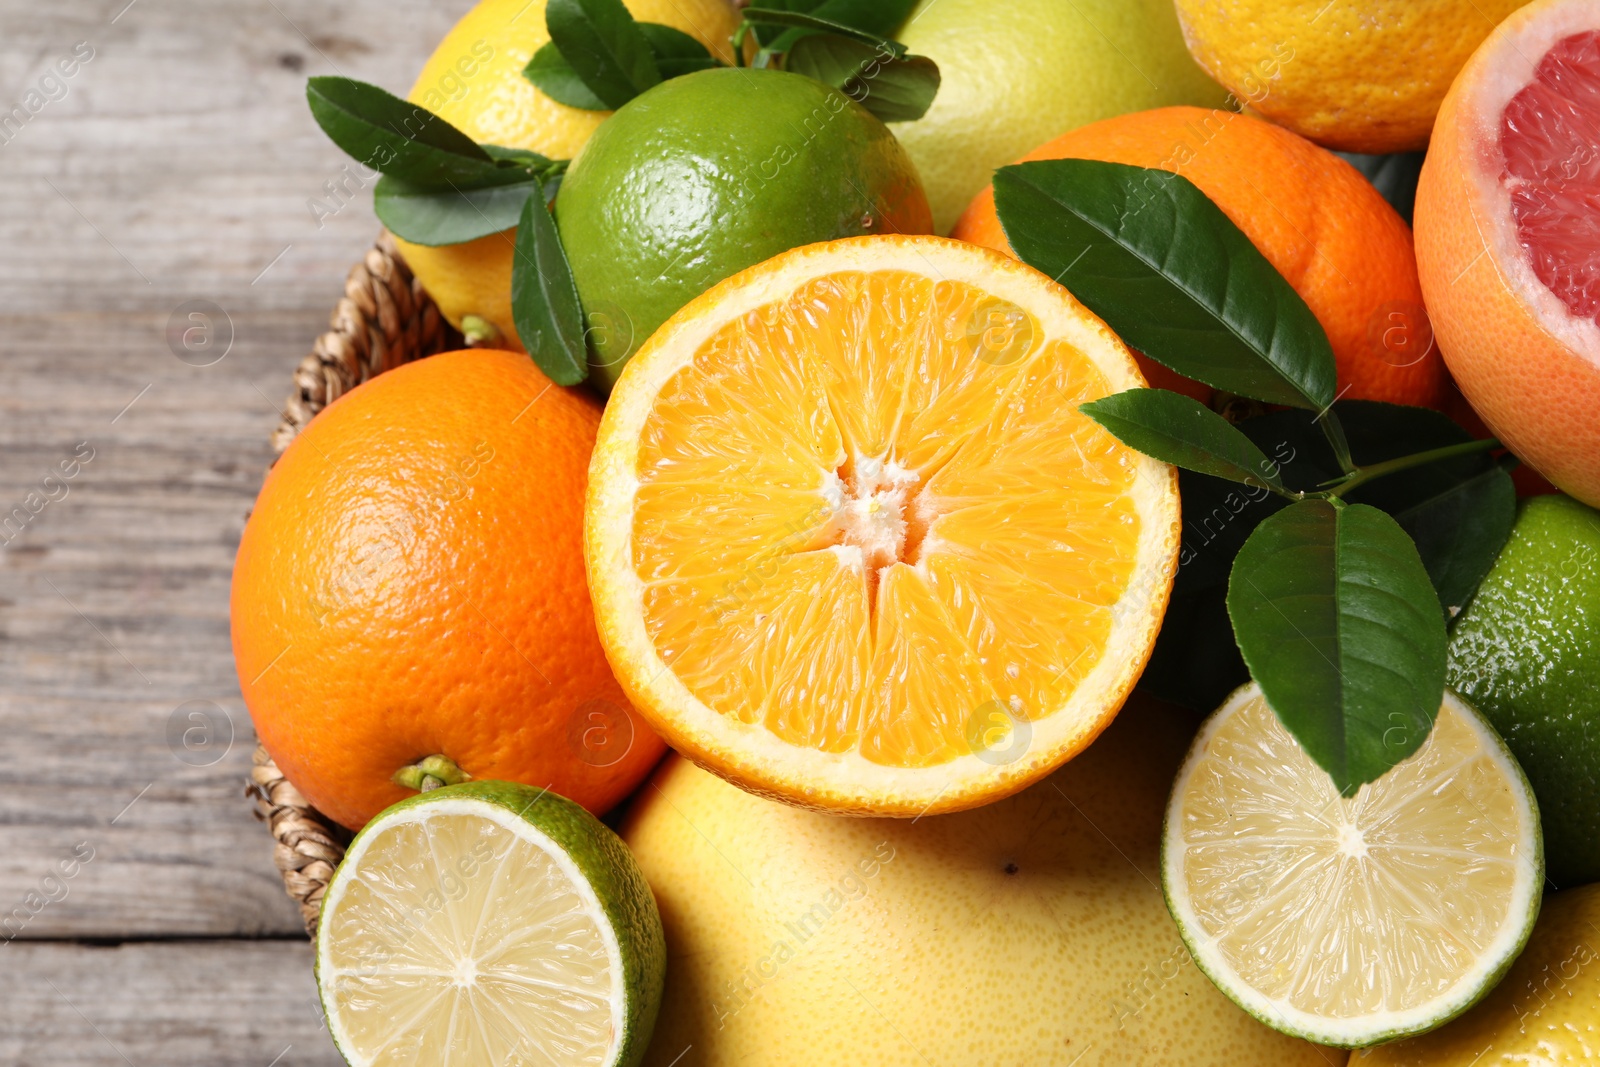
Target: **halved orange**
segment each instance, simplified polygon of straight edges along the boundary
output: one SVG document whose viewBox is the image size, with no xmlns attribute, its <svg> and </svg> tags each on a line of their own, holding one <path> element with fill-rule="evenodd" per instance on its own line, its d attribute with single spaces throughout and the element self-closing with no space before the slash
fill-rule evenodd
<svg viewBox="0 0 1600 1067">
<path fill-rule="evenodd" d="M 634 357 L 609 400 L 590 467 L 585 530 L 587 568 L 604 648 L 631 701 L 678 750 L 750 791 L 834 812 L 908 816 L 973 807 L 1018 791 L 1080 752 L 1113 718 L 1146 663 L 1171 589 L 1180 539 L 1175 471 L 1122 445 L 1077 410 L 1080 403 L 1145 384 L 1128 350 L 1108 328 L 1049 278 L 992 250 L 934 237 L 877 236 L 822 243 L 790 251 L 726 280 L 682 309 Z"/>
</svg>

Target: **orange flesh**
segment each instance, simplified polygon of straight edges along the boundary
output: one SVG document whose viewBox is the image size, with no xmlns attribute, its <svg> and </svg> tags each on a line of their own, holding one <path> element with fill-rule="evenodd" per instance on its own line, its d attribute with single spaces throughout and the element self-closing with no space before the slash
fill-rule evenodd
<svg viewBox="0 0 1600 1067">
<path fill-rule="evenodd" d="M 631 544 L 648 633 L 663 660 L 698 699 L 718 713 L 765 728 L 788 744 L 834 753 L 855 752 L 882 766 L 921 767 L 943 763 L 994 741 L 974 733 L 1057 712 L 1099 659 L 1134 569 L 1140 521 L 1130 497 L 1139 459 L 1076 409 L 1112 390 L 1092 360 L 1063 340 L 1047 340 L 1033 315 L 971 286 L 893 271 L 835 273 L 813 280 L 789 297 L 726 324 L 660 389 L 641 437 Z"/>
</svg>

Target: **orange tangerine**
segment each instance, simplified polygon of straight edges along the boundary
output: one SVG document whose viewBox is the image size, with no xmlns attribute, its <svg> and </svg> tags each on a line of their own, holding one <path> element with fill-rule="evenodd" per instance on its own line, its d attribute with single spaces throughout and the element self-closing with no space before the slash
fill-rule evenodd
<svg viewBox="0 0 1600 1067">
<path fill-rule="evenodd" d="M 1335 354 L 1341 397 L 1434 407 L 1443 399 L 1447 378 L 1424 311 L 1410 233 L 1403 220 L 1359 172 L 1331 152 L 1270 123 L 1228 111 L 1171 107 L 1117 116 L 1076 129 L 1031 151 L 1022 161 L 1067 158 L 1093 159 L 1177 172 L 1190 180 L 1230 218 L 1303 298 L 1326 331 Z M 973 200 L 951 236 L 1010 252 L 989 186 Z M 1214 391 L 1142 356 L 1140 365 L 1153 385 L 1177 390 L 1207 403 Z"/>
</svg>

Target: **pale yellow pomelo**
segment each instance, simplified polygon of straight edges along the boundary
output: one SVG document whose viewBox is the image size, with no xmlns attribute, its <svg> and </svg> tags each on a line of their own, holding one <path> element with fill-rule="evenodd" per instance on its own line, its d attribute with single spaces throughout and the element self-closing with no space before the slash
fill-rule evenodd
<svg viewBox="0 0 1600 1067">
<path fill-rule="evenodd" d="M 651 1067 L 813 1067 L 825 1064 L 938 1067 L 1324 1067 L 1344 1064 L 1346 1055 L 1276 1034 L 1233 1005 L 1194 967 L 1161 898 L 1158 853 L 1165 794 L 1194 726 L 1191 716 L 1137 697 L 1093 747 L 1052 777 L 1008 799 L 968 812 L 909 820 L 841 819 L 752 796 L 674 756 L 646 786 L 623 831 L 658 900 L 669 946 L 666 995 L 645 1063 Z"/>
<path fill-rule="evenodd" d="M 571 159 L 611 112 L 577 109 L 557 103 L 521 75 L 532 55 L 549 41 L 545 20 L 545 0 L 480 0 L 445 37 L 424 66 L 408 98 L 447 120 L 478 142 L 535 151 L 553 159 Z M 427 247 L 397 240 L 405 260 L 451 323 L 460 329 L 464 316 L 474 315 L 496 328 L 503 347 L 520 347 L 511 318 L 510 303 L 513 233 L 509 231 L 458 245 Z M 666 24 L 696 37 L 726 63 L 733 59 L 729 40 L 739 21 L 729 0 L 624 0 L 636 20 Z"/>
<path fill-rule="evenodd" d="M 892 126 L 916 163 L 932 206 L 937 233 L 947 233 L 974 195 L 991 182 L 993 169 L 1010 163 L 1041 144 L 1079 126 L 1123 113 L 1180 104 L 1214 107 L 1223 105 L 1226 92 L 1203 73 L 1186 50 L 1172 0 L 945 0 L 922 0 L 898 36 L 915 53 L 929 56 L 938 63 L 943 80 L 934 103 L 922 120 Z"/>
</svg>

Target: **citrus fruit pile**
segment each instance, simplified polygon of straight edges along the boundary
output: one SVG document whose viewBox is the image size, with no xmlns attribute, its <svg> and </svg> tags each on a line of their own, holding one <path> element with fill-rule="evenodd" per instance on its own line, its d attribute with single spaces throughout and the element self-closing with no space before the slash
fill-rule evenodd
<svg viewBox="0 0 1600 1067">
<path fill-rule="evenodd" d="M 350 1065 L 797 1066 L 817 1063 L 1143 1065 L 1569 1063 L 1591 1054 L 1600 1019 L 1593 926 L 1600 908 L 1600 9 L 1597 1 L 970 3 L 966 0 L 482 0 L 441 43 L 406 99 L 342 77 L 307 84 L 312 116 L 337 145 L 379 172 L 373 208 L 467 347 L 387 369 L 318 413 L 271 469 L 238 545 L 231 620 L 240 684 L 262 745 L 311 804 L 356 833 L 321 897 L 314 960 L 330 1038 Z"/>
</svg>

